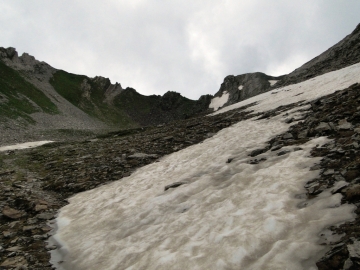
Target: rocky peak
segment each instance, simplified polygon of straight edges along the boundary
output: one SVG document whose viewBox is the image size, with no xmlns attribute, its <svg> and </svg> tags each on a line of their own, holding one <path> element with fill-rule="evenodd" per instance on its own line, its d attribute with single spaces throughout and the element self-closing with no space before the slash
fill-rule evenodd
<svg viewBox="0 0 360 270">
<path fill-rule="evenodd" d="M 3 59 L 7 58 L 11 60 L 15 57 L 18 57 L 18 54 L 15 48 L 11 47 L 6 48 L 0 47 L 0 59 Z"/>
<path fill-rule="evenodd" d="M 168 91 L 161 97 L 160 102 L 160 107 L 164 110 L 166 111 L 177 108 L 182 102 L 184 98 L 180 93 L 172 91 Z"/>
<path fill-rule="evenodd" d="M 41 81 L 48 81 L 49 79 L 56 70 L 56 69 L 44 62 L 36 60 L 36 58 L 27 53 L 23 53 L 19 58 L 17 50 L 12 47 L 6 48 L 0 47 L 0 59 L 8 66 L 18 71 L 22 72 L 29 77 L 34 77 Z"/>
</svg>

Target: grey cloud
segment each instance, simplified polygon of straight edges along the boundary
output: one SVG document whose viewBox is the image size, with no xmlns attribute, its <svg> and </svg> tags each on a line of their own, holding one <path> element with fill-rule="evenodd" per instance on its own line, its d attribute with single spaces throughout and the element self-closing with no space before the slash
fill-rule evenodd
<svg viewBox="0 0 360 270">
<path fill-rule="evenodd" d="M 273 75 L 289 72 L 331 46 L 353 30 L 358 22 L 359 1 L 351 0 L 345 2 L 340 0 L 294 1 L 283 0 L 275 1 L 258 0 L 238 1 L 203 0 L 195 1 L 167 1 L 149 0 L 117 1 L 113 0 L 105 1 L 66 0 L 60 1 L 39 0 L 35 1 L 17 0 L 0 0 L 0 10 L 5 16 L 0 17 L 0 46 L 12 46 L 23 52 L 27 52 L 55 67 L 74 73 L 85 74 L 89 76 L 102 75 L 120 83 L 124 86 L 130 86 L 145 94 L 161 94 L 169 90 L 177 91 L 190 98 L 197 98 L 202 94 L 215 93 L 224 77 L 230 74 L 237 74 L 260 71 Z"/>
</svg>

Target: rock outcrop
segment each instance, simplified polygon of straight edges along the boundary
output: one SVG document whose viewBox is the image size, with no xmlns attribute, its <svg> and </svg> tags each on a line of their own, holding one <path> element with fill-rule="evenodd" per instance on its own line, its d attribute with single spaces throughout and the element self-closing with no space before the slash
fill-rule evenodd
<svg viewBox="0 0 360 270">
<path fill-rule="evenodd" d="M 282 79 L 282 76 L 278 77 L 270 76 L 260 72 L 256 72 L 254 73 L 250 73 L 234 76 L 235 75 L 230 75 L 225 78 L 218 92 L 213 96 L 216 98 L 221 98 L 224 94 L 228 95 L 228 99 L 221 107 L 228 106 L 246 99 L 260 94 L 270 90 L 271 86 L 281 79 Z"/>
</svg>

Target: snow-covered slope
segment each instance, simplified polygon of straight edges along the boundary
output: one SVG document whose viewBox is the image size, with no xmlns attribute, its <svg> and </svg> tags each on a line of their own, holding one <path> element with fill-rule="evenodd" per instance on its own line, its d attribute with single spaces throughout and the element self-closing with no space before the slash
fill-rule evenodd
<svg viewBox="0 0 360 270">
<path fill-rule="evenodd" d="M 202 143 L 172 154 L 136 171 L 133 175 L 108 185 L 76 195 L 69 200 L 70 204 L 64 207 L 57 218 L 58 229 L 55 238 L 62 246 L 63 263 L 57 265 L 59 269 L 316 269 L 315 262 L 326 252 L 326 247 L 319 244 L 319 233 L 327 226 L 353 219 L 353 206 L 346 204 L 340 205 L 341 194 L 332 194 L 330 190 L 323 192 L 306 207 L 300 207 L 304 201 L 304 184 L 318 176 L 319 172 L 308 169 L 320 159 L 310 157 L 310 150 L 330 141 L 322 136 L 312 140 L 298 148 L 289 145 L 281 150 L 290 150 L 287 154 L 277 155 L 275 151 L 269 151 L 257 157 L 263 158 L 263 162 L 251 165 L 249 154 L 254 150 L 265 146 L 270 139 L 287 131 L 290 125 L 283 120 L 289 117 L 300 119 L 306 105 L 283 112 L 272 118 L 259 120 L 252 118 L 225 129 Z M 338 71 L 334 71 L 301 83 L 274 90 L 222 109 L 216 114 L 257 102 L 246 110 L 261 112 L 300 101 L 309 101 L 345 88 L 360 81 L 360 63 Z M 175 182 L 181 182 L 180 186 L 164 191 L 164 187 Z M 60 260 L 55 251 L 53 261 Z"/>
</svg>

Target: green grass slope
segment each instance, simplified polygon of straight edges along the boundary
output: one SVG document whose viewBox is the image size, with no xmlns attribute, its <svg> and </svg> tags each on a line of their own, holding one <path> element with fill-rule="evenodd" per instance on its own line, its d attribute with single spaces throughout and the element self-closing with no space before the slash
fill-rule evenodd
<svg viewBox="0 0 360 270">
<path fill-rule="evenodd" d="M 105 97 L 104 93 L 110 84 L 109 80 L 107 84 L 103 85 L 88 77 L 83 75 L 78 75 L 59 70 L 53 76 L 50 81 L 51 84 L 58 93 L 74 105 L 82 110 L 91 116 L 99 119 L 110 125 L 114 125 L 120 128 L 129 128 L 137 126 L 135 122 L 120 108 L 115 107 L 104 102 Z M 84 88 L 91 86 L 88 90 Z"/>
<path fill-rule="evenodd" d="M 117 128 L 122 129 L 135 128 L 141 126 L 155 125 L 181 119 L 184 119 L 192 116 L 207 109 L 210 100 L 202 100 L 196 101 L 185 98 L 178 93 L 169 91 L 162 96 L 154 95 L 146 96 L 139 93 L 134 89 L 128 88 L 118 93 L 111 102 L 105 102 L 106 97 L 105 92 L 111 85 L 110 80 L 103 78 L 90 78 L 86 76 L 73 74 L 60 70 L 53 75 L 50 82 L 58 93 L 74 105 L 93 117 L 95 117 Z"/>
<path fill-rule="evenodd" d="M 57 106 L 40 90 L 24 79 L 18 72 L 7 66 L 0 60 L 0 119 L 4 121 L 7 119 L 14 119 L 23 118 L 27 123 L 34 124 L 35 122 L 31 116 L 32 113 L 39 112 L 44 112 L 50 114 L 57 114 L 58 112 Z"/>
</svg>

